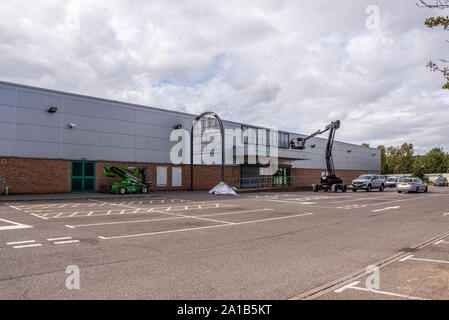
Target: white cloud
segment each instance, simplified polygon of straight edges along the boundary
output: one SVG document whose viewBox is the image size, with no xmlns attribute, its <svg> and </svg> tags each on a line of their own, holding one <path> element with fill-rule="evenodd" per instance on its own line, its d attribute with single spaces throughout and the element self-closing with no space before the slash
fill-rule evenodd
<svg viewBox="0 0 449 320">
<path fill-rule="evenodd" d="M 355 143 L 388 144 L 414 143 L 420 153 L 436 146 L 449 147 L 446 137 L 449 98 L 441 88 L 443 80 L 439 74 L 429 72 L 425 66 L 428 60 L 444 57 L 447 50 L 446 33 L 440 30 L 428 30 L 424 25 L 425 18 L 442 12 L 416 8 L 414 0 L 400 1 L 295 1 L 291 0 L 275 1 L 236 0 L 221 2 L 193 0 L 179 2 L 132 0 L 105 1 L 11 0 L 0 3 L 0 79 L 10 81 L 195 113 L 209 109 L 217 112 L 225 119 L 293 130 L 306 134 L 325 126 L 329 120 L 342 119 L 342 128 L 337 134 L 337 139 Z M 380 30 L 371 31 L 366 28 L 366 7 L 373 4 L 380 8 Z"/>
</svg>

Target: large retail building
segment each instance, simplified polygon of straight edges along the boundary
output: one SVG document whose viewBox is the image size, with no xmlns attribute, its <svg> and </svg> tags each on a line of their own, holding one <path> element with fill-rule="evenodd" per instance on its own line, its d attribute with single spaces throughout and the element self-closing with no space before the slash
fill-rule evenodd
<svg viewBox="0 0 449 320">
<path fill-rule="evenodd" d="M 147 172 L 148 179 L 153 180 L 153 190 L 191 190 L 191 173 L 189 165 L 175 165 L 170 162 L 170 151 L 176 143 L 170 141 L 170 135 L 176 127 L 191 130 L 195 115 L 143 106 L 9 83 L 0 81 L 0 181 L 2 195 L 7 187 L 9 194 L 91 192 L 100 191 L 103 185 L 112 184 L 111 178 L 104 177 L 104 166 L 137 166 L 148 167 Z M 279 135 L 279 171 L 271 178 L 273 186 L 308 186 L 319 181 L 322 172 L 326 171 L 325 154 L 327 137 L 315 138 L 308 142 L 309 147 L 302 151 L 289 149 L 289 141 L 302 135 L 282 131 Z M 333 150 L 336 173 L 348 183 L 361 174 L 370 172 L 375 173 L 381 171 L 381 160 L 379 150 L 336 141 Z M 259 187 L 262 180 L 266 183 L 268 177 L 260 178 L 262 165 L 235 164 L 225 166 L 225 183 L 242 188 Z M 221 166 L 195 165 L 193 178 L 195 190 L 206 190 L 215 186 L 221 179 Z M 223 121 L 225 128 L 248 128 L 252 125 Z"/>
</svg>

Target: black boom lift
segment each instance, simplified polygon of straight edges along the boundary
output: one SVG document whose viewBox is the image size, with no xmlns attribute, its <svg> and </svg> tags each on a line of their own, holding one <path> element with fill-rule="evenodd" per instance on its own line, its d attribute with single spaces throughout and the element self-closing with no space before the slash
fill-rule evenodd
<svg viewBox="0 0 449 320">
<path fill-rule="evenodd" d="M 317 192 L 321 189 L 327 192 L 330 190 L 334 192 L 338 192 L 338 189 L 345 193 L 347 190 L 347 186 L 344 184 L 342 179 L 337 177 L 335 173 L 335 169 L 332 155 L 332 151 L 336 130 L 340 128 L 340 121 L 334 121 L 323 130 L 320 130 L 305 138 L 301 138 L 295 139 L 290 142 L 290 149 L 304 150 L 306 147 L 306 142 L 310 139 L 318 135 L 320 135 L 328 131 L 329 131 L 329 136 L 326 148 L 326 157 L 327 175 L 321 177 L 321 184 L 313 184 L 313 191 Z"/>
</svg>

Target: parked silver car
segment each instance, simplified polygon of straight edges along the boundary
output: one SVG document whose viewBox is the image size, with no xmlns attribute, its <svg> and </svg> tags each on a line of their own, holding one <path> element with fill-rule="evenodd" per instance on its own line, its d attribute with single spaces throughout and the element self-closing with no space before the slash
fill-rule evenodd
<svg viewBox="0 0 449 320">
<path fill-rule="evenodd" d="M 377 175 L 362 175 L 357 179 L 352 182 L 352 186 L 353 192 L 357 192 L 359 190 L 364 190 L 371 193 L 372 189 L 379 189 L 380 192 L 384 191 L 385 186 L 383 180 Z"/>
<path fill-rule="evenodd" d="M 385 185 L 388 188 L 396 188 L 398 183 L 400 180 L 400 178 L 398 177 L 388 177 L 388 178 Z"/>
<path fill-rule="evenodd" d="M 397 186 L 397 189 L 398 193 L 407 192 L 428 192 L 428 188 L 427 184 L 420 179 L 418 178 L 402 178 L 399 182 Z"/>
</svg>

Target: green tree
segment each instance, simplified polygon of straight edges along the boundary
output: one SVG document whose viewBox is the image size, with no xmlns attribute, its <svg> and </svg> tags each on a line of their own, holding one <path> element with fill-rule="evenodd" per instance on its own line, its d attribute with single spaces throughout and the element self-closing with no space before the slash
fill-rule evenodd
<svg viewBox="0 0 449 320">
<path fill-rule="evenodd" d="M 426 18 L 425 25 L 429 28 L 433 28 L 441 26 L 445 31 L 449 31 L 449 16 L 438 16 L 434 17 Z M 421 7 L 434 8 L 445 9 L 449 8 L 449 0 L 434 0 L 433 2 L 424 0 L 420 0 L 417 5 Z M 443 89 L 449 89 L 449 67 L 441 67 L 437 64 L 431 61 L 429 61 L 427 65 L 431 71 L 437 72 L 441 72 L 445 79 L 446 79 L 446 83 L 443 85 Z M 448 61 L 444 59 L 439 59 L 443 63 L 447 63 Z"/>
<path fill-rule="evenodd" d="M 381 145 L 380 145 L 376 148 L 380 151 L 381 155 L 381 163 L 382 173 L 385 174 L 389 174 L 393 173 L 387 163 L 387 157 L 386 150 L 385 146 Z"/>
<path fill-rule="evenodd" d="M 415 177 L 422 179 L 422 180 L 426 180 L 425 173 L 425 164 L 424 157 L 420 156 L 417 156 L 412 166 L 411 171 L 412 176 Z"/>
<path fill-rule="evenodd" d="M 443 149 L 439 148 L 434 148 L 424 156 L 423 162 L 425 169 L 425 173 L 447 173 L 449 169 L 449 160 L 448 155 L 444 153 Z"/>
<path fill-rule="evenodd" d="M 403 145 L 399 147 L 390 146 L 386 149 L 385 156 L 386 154 L 385 164 L 385 168 L 384 166 L 385 173 L 403 174 L 410 173 L 413 162 L 413 156 L 414 152 L 413 148 L 413 144 L 404 143 Z"/>
</svg>

